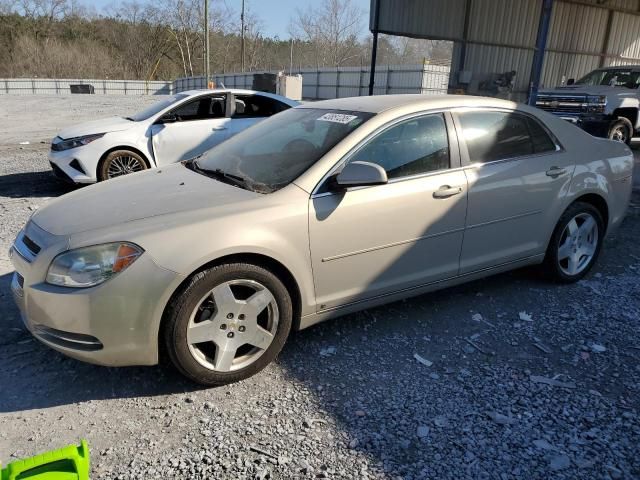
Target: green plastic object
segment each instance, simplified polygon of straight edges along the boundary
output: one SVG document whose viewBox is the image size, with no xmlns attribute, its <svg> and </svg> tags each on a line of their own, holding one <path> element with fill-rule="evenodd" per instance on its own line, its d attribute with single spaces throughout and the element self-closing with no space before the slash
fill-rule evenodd
<svg viewBox="0 0 640 480">
<path fill-rule="evenodd" d="M 14 462 L 1 470 L 0 480 L 89 480 L 89 449 L 86 441 L 82 440 L 79 446 L 72 445 L 27 459 Z"/>
</svg>

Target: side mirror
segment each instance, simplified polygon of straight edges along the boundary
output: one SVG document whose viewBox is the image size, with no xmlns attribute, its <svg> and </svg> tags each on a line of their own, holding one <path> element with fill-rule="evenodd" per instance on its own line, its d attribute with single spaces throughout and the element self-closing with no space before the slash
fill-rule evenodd
<svg viewBox="0 0 640 480">
<path fill-rule="evenodd" d="M 386 172 L 381 166 L 370 162 L 356 161 L 346 165 L 343 170 L 339 173 L 335 179 L 335 184 L 340 187 L 346 188 L 348 187 L 386 184 L 388 180 Z"/>
<path fill-rule="evenodd" d="M 574 84 L 575 83 L 575 79 L 573 78 L 569 78 L 566 83 L 567 86 L 570 86 Z"/>
<path fill-rule="evenodd" d="M 173 113 L 167 113 L 163 115 L 159 119 L 158 123 L 163 123 L 161 124 L 169 123 L 173 123 L 178 121 L 178 117 Z"/>
</svg>

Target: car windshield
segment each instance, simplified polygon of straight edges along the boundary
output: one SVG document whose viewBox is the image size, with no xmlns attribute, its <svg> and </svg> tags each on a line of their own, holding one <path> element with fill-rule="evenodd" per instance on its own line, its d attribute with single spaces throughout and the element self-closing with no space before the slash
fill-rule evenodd
<svg viewBox="0 0 640 480">
<path fill-rule="evenodd" d="M 629 69 L 608 69 L 606 70 L 596 70 L 591 72 L 574 83 L 579 85 L 602 86 L 606 86 L 623 87 L 637 89 L 640 82 L 640 71 L 633 71 Z"/>
<path fill-rule="evenodd" d="M 179 101 L 181 101 L 189 96 L 185 94 L 177 94 L 159 101 L 151 105 L 145 109 L 137 113 L 125 118 L 135 122 L 146 120 Z"/>
<path fill-rule="evenodd" d="M 374 115 L 364 112 L 307 108 L 293 108 L 273 116 L 242 132 L 208 151 L 198 159 L 194 169 L 204 174 L 208 173 L 219 179 L 232 178 L 239 186 L 262 193 L 271 193 L 289 184 L 304 172 L 339 142 Z"/>
</svg>

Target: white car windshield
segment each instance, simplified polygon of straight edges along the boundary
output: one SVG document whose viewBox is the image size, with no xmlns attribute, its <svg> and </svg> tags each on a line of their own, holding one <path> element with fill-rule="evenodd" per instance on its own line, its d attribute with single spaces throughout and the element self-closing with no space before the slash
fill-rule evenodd
<svg viewBox="0 0 640 480">
<path fill-rule="evenodd" d="M 579 85 L 602 86 L 608 86 L 632 88 L 638 88 L 640 81 L 640 71 L 633 71 L 629 69 L 608 69 L 604 70 L 594 70 L 574 83 Z"/>
<path fill-rule="evenodd" d="M 242 132 L 205 153 L 191 165 L 194 170 L 260 193 L 271 193 L 289 184 L 316 162 L 340 141 L 374 115 L 366 112 L 304 108 L 294 108 L 278 114 Z"/>
<path fill-rule="evenodd" d="M 182 94 L 176 94 L 155 103 L 143 110 L 137 113 L 126 118 L 126 119 L 137 122 L 146 120 L 172 105 L 181 100 L 185 99 L 190 95 Z"/>
</svg>

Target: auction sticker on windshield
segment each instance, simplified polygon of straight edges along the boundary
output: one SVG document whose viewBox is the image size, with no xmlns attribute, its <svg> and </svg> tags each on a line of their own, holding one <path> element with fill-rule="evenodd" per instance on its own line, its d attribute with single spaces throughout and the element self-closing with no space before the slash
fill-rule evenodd
<svg viewBox="0 0 640 480">
<path fill-rule="evenodd" d="M 341 114 L 335 113 L 327 113 L 316 119 L 320 121 L 325 121 L 344 124 L 347 124 L 358 117 L 354 115 Z"/>
</svg>

